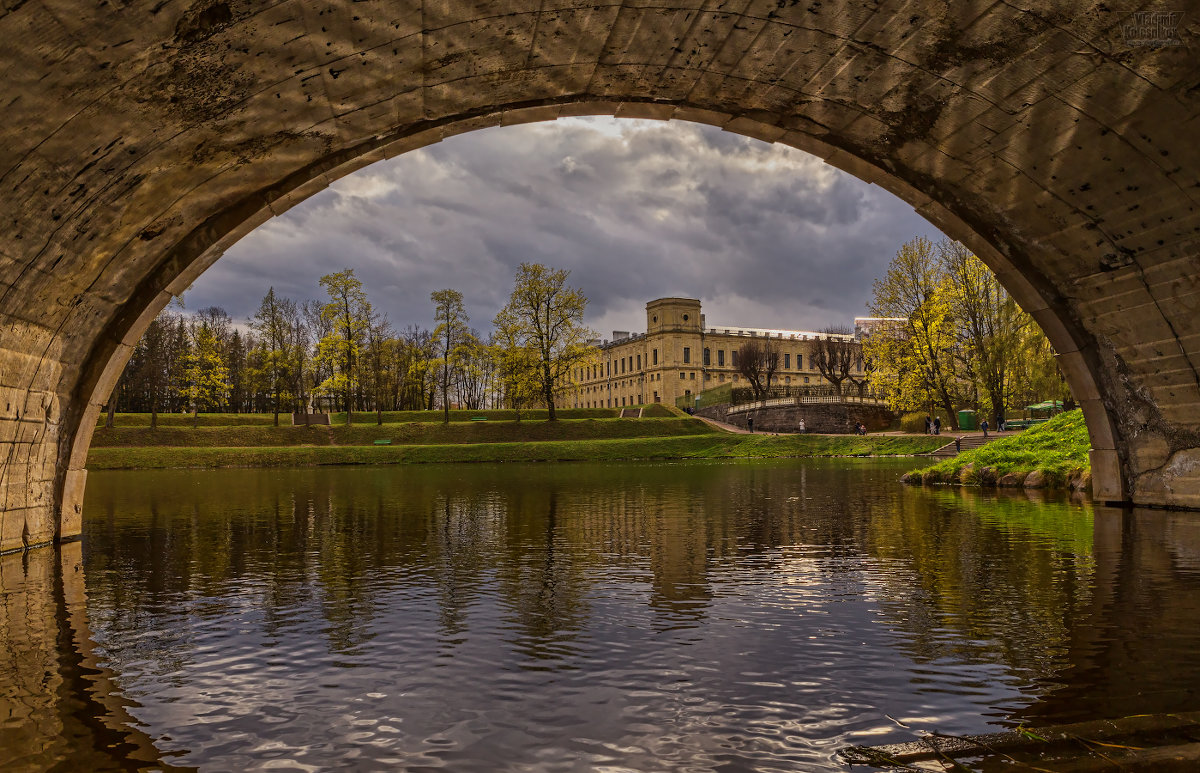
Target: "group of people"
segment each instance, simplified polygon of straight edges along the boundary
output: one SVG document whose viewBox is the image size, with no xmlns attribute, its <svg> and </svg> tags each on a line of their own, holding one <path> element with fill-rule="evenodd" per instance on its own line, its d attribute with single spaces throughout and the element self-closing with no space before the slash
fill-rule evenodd
<svg viewBox="0 0 1200 773">
<path fill-rule="evenodd" d="M 860 422 L 856 422 L 855 427 L 855 434 L 860 435 L 867 435 L 867 430 L 866 425 Z"/>
</svg>

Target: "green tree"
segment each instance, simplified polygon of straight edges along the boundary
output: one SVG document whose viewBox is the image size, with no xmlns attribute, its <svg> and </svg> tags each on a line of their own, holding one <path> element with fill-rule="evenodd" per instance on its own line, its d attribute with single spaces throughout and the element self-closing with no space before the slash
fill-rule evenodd
<svg viewBox="0 0 1200 773">
<path fill-rule="evenodd" d="M 937 258 L 933 243 L 919 237 L 903 245 L 891 262 L 885 275 L 874 283 L 874 299 L 868 306 L 875 315 L 895 319 L 895 323 L 883 326 L 864 341 L 866 356 L 873 364 L 872 385 L 884 394 L 894 410 L 915 410 L 937 405 L 946 413 L 953 429 L 958 429 L 955 406 L 959 401 L 960 385 L 953 359 L 958 340 L 956 321 L 952 312 L 952 298 L 946 287 L 944 271 Z"/>
<path fill-rule="evenodd" d="M 198 413 L 202 408 L 207 409 L 217 407 L 228 391 L 228 372 L 218 348 L 217 338 L 207 323 L 202 323 L 196 330 L 192 347 L 186 358 L 183 371 L 184 377 L 183 395 L 191 405 L 193 412 L 193 427 L 198 426 Z"/>
<path fill-rule="evenodd" d="M 969 371 L 978 383 L 979 391 L 987 395 L 992 416 L 1004 417 L 1013 361 L 1020 356 L 1019 350 L 1026 329 L 1034 324 L 1000 284 L 994 273 L 961 243 L 945 240 L 937 246 L 952 309 L 969 363 Z"/>
<path fill-rule="evenodd" d="M 278 426 L 282 402 L 289 394 L 290 372 L 294 359 L 290 321 L 295 311 L 295 302 L 277 296 L 272 286 L 262 300 L 259 308 L 251 322 L 251 326 L 259 336 L 260 366 L 265 385 L 271 396 L 274 419 L 274 426 Z"/>
<path fill-rule="evenodd" d="M 320 316 L 327 326 L 328 331 L 318 344 L 317 359 L 329 366 L 330 375 L 320 384 L 319 391 L 330 395 L 343 394 L 346 413 L 346 423 L 350 425 L 353 406 L 353 397 L 359 385 L 359 358 L 365 342 L 371 316 L 371 308 L 361 282 L 355 277 L 352 268 L 346 270 L 321 277 L 320 284 L 327 291 L 330 300 L 320 307 Z"/>
<path fill-rule="evenodd" d="M 493 321 L 496 331 L 503 331 L 503 337 L 533 351 L 536 356 L 539 391 L 547 406 L 549 421 L 556 420 L 554 398 L 559 387 L 569 383 L 573 367 L 589 358 L 590 350 L 586 342 L 595 335 L 581 324 L 587 299 L 580 289 L 566 286 L 568 271 L 551 269 L 537 263 L 522 263 L 518 269 L 514 289 L 508 302 Z"/>
<path fill-rule="evenodd" d="M 463 295 L 454 289 L 444 289 L 431 293 L 431 299 L 435 306 L 435 317 L 436 325 L 433 336 L 438 348 L 438 357 L 437 366 L 440 376 L 441 395 L 444 413 L 444 423 L 449 423 L 449 389 L 458 349 L 470 334 L 468 326 L 469 321 L 463 306 Z"/>
</svg>

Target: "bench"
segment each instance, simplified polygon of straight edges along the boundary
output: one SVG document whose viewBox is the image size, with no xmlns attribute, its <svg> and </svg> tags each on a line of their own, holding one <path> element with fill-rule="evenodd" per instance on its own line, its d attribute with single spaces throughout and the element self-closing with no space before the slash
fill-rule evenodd
<svg viewBox="0 0 1200 773">
<path fill-rule="evenodd" d="M 392 445 L 392 439 L 378 439 L 374 441 L 374 445 L 378 446 L 385 445 Z"/>
<path fill-rule="evenodd" d="M 470 421 L 487 421 L 488 419 L 487 417 L 483 416 L 478 416 L 476 417 L 471 417 Z"/>
</svg>

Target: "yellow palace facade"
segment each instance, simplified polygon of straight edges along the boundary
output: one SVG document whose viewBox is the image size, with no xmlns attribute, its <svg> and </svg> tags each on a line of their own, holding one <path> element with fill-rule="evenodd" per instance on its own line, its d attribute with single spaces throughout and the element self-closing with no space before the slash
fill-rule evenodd
<svg viewBox="0 0 1200 773">
<path fill-rule="evenodd" d="M 655 403 L 675 404 L 677 397 L 698 395 L 703 390 L 727 383 L 746 384 L 738 372 L 737 352 L 749 339 L 769 337 L 779 350 L 780 360 L 772 385 L 820 385 L 828 383 L 813 365 L 812 350 L 816 332 L 727 326 L 707 327 L 699 299 L 661 298 L 646 303 L 647 331 L 641 335 L 615 330 L 611 341 L 595 341 L 596 355 L 588 365 L 576 367 L 572 383 L 558 400 L 558 407 L 606 408 Z"/>
</svg>

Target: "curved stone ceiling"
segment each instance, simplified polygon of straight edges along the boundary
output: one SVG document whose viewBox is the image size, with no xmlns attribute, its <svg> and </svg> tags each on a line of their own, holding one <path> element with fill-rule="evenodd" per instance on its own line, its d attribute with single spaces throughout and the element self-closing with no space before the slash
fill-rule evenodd
<svg viewBox="0 0 1200 773">
<path fill-rule="evenodd" d="M 342 175 L 380 159 L 480 127 L 591 114 L 697 121 L 807 150 L 904 198 L 944 232 L 971 245 L 1048 332 L 1088 418 L 1098 498 L 1200 508 L 1200 146 L 1200 59 L 1195 54 L 1200 13 L 1138 16 L 1161 8 L 1148 3 L 869 2 L 714 0 L 651 3 L 502 0 L 403 2 L 197 0 L 98 5 L 31 0 L 2 13 L 5 122 L 0 127 L 0 206 L 6 222 L 0 245 L 0 550 L 78 533 L 86 454 L 97 412 L 146 323 L 236 239 Z"/>
</svg>

